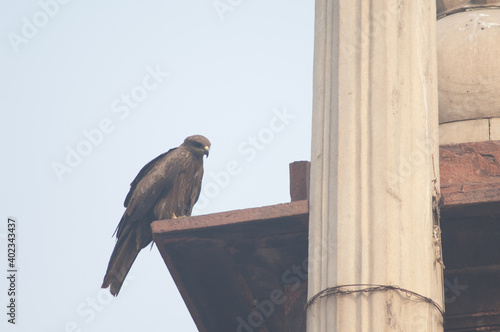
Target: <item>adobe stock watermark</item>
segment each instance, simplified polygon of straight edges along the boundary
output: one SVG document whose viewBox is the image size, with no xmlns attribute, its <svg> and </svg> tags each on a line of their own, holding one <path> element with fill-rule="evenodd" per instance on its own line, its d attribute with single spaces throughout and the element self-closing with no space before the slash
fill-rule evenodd
<svg viewBox="0 0 500 332">
<path fill-rule="evenodd" d="M 259 153 L 266 149 L 275 139 L 277 135 L 283 132 L 287 127 L 297 116 L 289 112 L 285 106 L 280 109 L 276 108 L 272 110 L 272 116 L 266 126 L 257 131 L 254 135 L 250 135 L 238 144 L 237 149 L 238 155 L 244 158 L 244 164 L 250 164 L 255 160 Z M 197 203 L 194 207 L 194 214 L 197 214 L 208 206 L 211 200 L 215 198 L 226 188 L 230 185 L 232 177 L 239 175 L 243 170 L 244 165 L 236 159 L 231 159 L 226 163 L 225 168 L 216 172 L 212 171 L 205 175 L 209 180 L 204 184 L 199 198 Z"/>
<path fill-rule="evenodd" d="M 262 324 L 264 324 L 267 319 L 273 315 L 277 307 L 285 303 L 285 293 L 280 287 L 270 292 L 268 298 L 260 301 L 254 301 L 255 310 L 251 311 L 245 319 L 239 315 L 236 319 L 237 324 L 236 331 L 239 332 L 252 332 L 257 331 Z M 300 265 L 293 265 L 282 274 L 281 279 L 284 285 L 290 286 L 291 292 L 298 290 L 301 284 L 307 280 L 308 276 L 308 258 L 305 258 Z"/>
<path fill-rule="evenodd" d="M 150 93 L 159 87 L 162 82 L 169 76 L 169 73 L 162 70 L 158 64 L 154 68 L 148 65 L 145 69 L 146 73 L 141 82 L 133 87 L 128 93 L 123 93 L 113 101 L 110 106 L 110 111 L 114 114 L 115 120 L 111 117 L 105 117 L 99 120 L 96 127 L 82 131 L 80 140 L 74 146 L 66 145 L 66 154 L 63 160 L 59 161 L 53 161 L 50 166 L 60 183 L 64 180 L 63 176 L 68 173 L 72 173 L 94 150 L 104 142 L 106 135 L 110 134 L 116 129 L 117 121 L 128 118 L 132 110 L 137 109 Z"/>
<path fill-rule="evenodd" d="M 21 27 L 19 33 L 10 32 L 6 35 L 15 53 L 19 53 L 21 45 L 27 45 L 34 37 L 38 35 L 39 31 L 48 25 L 50 21 L 60 13 L 62 6 L 67 4 L 72 0 L 38 0 L 39 9 L 29 18 L 24 16 L 21 21 Z"/>
<path fill-rule="evenodd" d="M 391 0 L 388 4 L 387 8 L 380 9 L 375 12 L 371 12 L 370 15 L 371 22 L 369 31 L 363 30 L 356 34 L 360 35 L 359 42 L 353 44 L 345 42 L 341 43 L 339 47 L 344 59 L 351 61 L 356 58 L 356 54 L 360 54 L 361 52 L 366 51 L 370 46 L 370 39 L 380 33 L 385 31 L 388 21 L 397 16 L 400 10 L 400 3 Z"/>
<path fill-rule="evenodd" d="M 413 141 L 415 142 L 412 146 L 411 153 L 398 161 L 397 168 L 387 170 L 388 181 L 387 184 L 387 189 L 388 193 L 398 200 L 400 199 L 400 187 L 401 183 L 406 183 L 418 171 L 431 166 L 434 178 L 433 180 L 436 180 L 438 176 L 439 162 L 439 155 L 435 155 L 431 153 L 433 151 L 433 147 L 440 145 L 431 137 L 423 137 L 420 139 L 414 138 Z"/>
<path fill-rule="evenodd" d="M 467 285 L 461 285 L 458 281 L 458 277 L 455 277 L 452 282 L 448 279 L 444 278 L 444 296 L 445 304 L 449 304 L 454 302 L 468 287 Z M 423 329 L 428 323 L 428 318 L 424 316 L 416 316 L 415 319 L 415 327 Z"/>
<path fill-rule="evenodd" d="M 339 52 L 343 55 L 343 59 L 347 61 L 352 61 L 356 58 L 356 54 L 360 54 L 363 52 L 370 52 L 368 50 L 371 46 L 370 40 L 381 33 L 386 33 L 388 22 L 390 22 L 397 18 L 401 11 L 407 10 L 407 8 L 403 8 L 399 1 L 388 1 L 386 7 L 369 13 L 371 24 L 365 26 L 370 28 L 365 30 L 363 26 L 362 31 L 357 31 L 357 40 L 352 43 L 344 42 L 339 45 Z M 464 2 L 469 0 L 460 0 Z M 413 13 L 413 15 L 417 15 L 417 13 Z"/>
<path fill-rule="evenodd" d="M 243 2 L 243 0 L 214 0 L 212 4 L 215 11 L 221 21 L 225 20 L 225 15 L 232 12 L 240 6 Z"/>
<path fill-rule="evenodd" d="M 64 326 L 64 332 L 83 332 L 85 327 L 93 322 L 98 314 L 104 311 L 106 307 L 110 305 L 116 298 L 109 292 L 109 289 L 99 289 L 94 296 L 88 296 L 76 306 L 75 311 L 76 314 L 79 318 L 67 322 Z M 128 275 L 123 284 L 123 288 L 127 287 L 129 283 L 128 281 L 134 280 L 134 276 Z"/>
<path fill-rule="evenodd" d="M 283 285 L 288 286 L 290 291 L 294 292 L 298 290 L 302 283 L 306 282 L 308 278 L 308 270 L 313 271 L 318 268 L 320 262 L 324 262 L 327 258 L 328 254 L 332 254 L 335 250 L 325 242 L 321 242 L 316 245 L 312 249 L 308 249 L 312 256 L 304 258 L 300 264 L 294 264 L 283 273 L 281 277 L 281 281 Z M 251 332 L 258 331 L 260 327 L 264 324 L 266 320 L 274 314 L 278 306 L 282 305 L 286 302 L 285 294 L 281 287 L 270 291 L 268 298 L 260 301 L 254 301 L 255 308 L 245 317 L 237 316 L 236 321 L 238 324 L 236 328 L 236 332 Z"/>
<path fill-rule="evenodd" d="M 444 293 L 445 303 L 448 304 L 453 303 L 461 294 L 464 291 L 468 288 L 468 286 L 459 284 L 458 279 L 458 277 L 455 277 L 452 282 L 447 279 L 444 280 Z"/>
</svg>

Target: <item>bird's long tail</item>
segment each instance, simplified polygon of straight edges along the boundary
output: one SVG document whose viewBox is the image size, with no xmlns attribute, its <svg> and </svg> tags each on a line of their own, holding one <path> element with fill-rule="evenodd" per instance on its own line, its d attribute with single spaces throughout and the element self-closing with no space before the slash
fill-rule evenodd
<svg viewBox="0 0 500 332">
<path fill-rule="evenodd" d="M 139 247 L 134 233 L 129 231 L 118 239 L 111 256 L 105 276 L 101 287 L 104 288 L 110 287 L 110 291 L 112 295 L 117 296 L 130 269 L 138 254 L 142 248 Z"/>
</svg>

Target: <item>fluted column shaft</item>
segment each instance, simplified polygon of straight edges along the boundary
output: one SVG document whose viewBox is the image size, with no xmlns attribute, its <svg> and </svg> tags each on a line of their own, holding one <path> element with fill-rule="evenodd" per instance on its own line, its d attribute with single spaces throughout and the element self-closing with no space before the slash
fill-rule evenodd
<svg viewBox="0 0 500 332">
<path fill-rule="evenodd" d="M 308 298 L 323 291 L 324 297 L 314 299 L 307 309 L 307 332 L 400 331 L 442 331 L 442 317 L 438 308 L 444 308 L 439 229 L 433 201 L 438 195 L 439 179 L 436 50 L 435 39 L 435 0 L 316 0 L 313 124 L 311 165 L 309 273 Z M 339 292 L 347 290 L 364 291 L 347 294 Z M 390 287 L 372 287 L 373 284 Z"/>
</svg>

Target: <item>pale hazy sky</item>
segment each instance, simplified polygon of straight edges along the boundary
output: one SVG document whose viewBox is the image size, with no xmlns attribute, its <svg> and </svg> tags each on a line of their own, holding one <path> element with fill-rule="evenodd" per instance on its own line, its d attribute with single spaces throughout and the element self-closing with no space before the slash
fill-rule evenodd
<svg viewBox="0 0 500 332">
<path fill-rule="evenodd" d="M 288 163 L 310 159 L 314 0 L 264 1 L 260 0 L 136 1 L 91 2 L 74 0 L 2 1 L 0 11 L 0 109 L 2 158 L 0 168 L 0 251 L 2 275 L 7 275 L 7 217 L 17 218 L 17 245 L 16 326 L 7 322 L 8 285 L 5 277 L 0 279 L 1 331 L 58 331 L 197 331 L 174 283 L 156 248 L 143 250 L 138 257 L 119 296 L 115 299 L 100 287 L 115 240 L 111 236 L 123 212 L 123 202 L 131 182 L 143 165 L 161 153 L 180 144 L 190 134 L 203 134 L 213 142 L 210 157 L 206 160 L 202 194 L 194 215 L 289 202 Z M 229 178 L 221 175 L 228 167 L 234 171 Z"/>
</svg>

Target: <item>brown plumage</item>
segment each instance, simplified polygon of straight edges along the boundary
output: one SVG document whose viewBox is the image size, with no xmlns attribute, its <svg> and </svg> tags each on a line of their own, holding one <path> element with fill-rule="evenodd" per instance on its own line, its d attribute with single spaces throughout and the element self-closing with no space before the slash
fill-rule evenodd
<svg viewBox="0 0 500 332">
<path fill-rule="evenodd" d="M 203 171 L 203 156 L 209 154 L 210 141 L 202 135 L 195 135 L 186 138 L 182 145 L 158 156 L 143 167 L 131 184 L 131 188 L 124 202 L 126 209 L 115 231 L 117 241 L 109 262 L 106 274 L 103 281 L 102 288 L 110 287 L 110 291 L 114 296 L 118 294 L 125 278 L 140 250 L 152 242 L 152 232 L 149 224 L 155 220 L 169 219 L 184 216 L 190 216 L 192 209 L 200 194 Z"/>
</svg>

